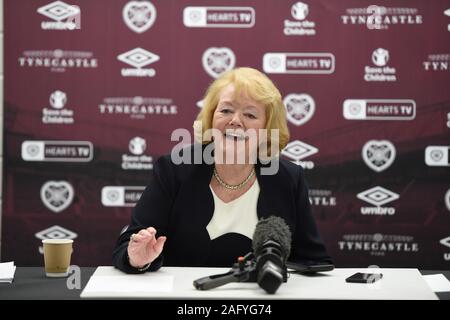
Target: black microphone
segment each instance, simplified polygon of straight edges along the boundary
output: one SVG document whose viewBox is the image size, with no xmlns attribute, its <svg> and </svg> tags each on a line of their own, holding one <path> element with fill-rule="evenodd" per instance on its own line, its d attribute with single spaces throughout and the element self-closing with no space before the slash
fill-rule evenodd
<svg viewBox="0 0 450 320">
<path fill-rule="evenodd" d="M 287 224 L 282 218 L 275 216 L 270 216 L 269 218 L 260 220 L 257 225 L 253 237 L 253 249 L 256 261 L 256 265 L 257 281 L 260 287 L 270 294 L 274 294 L 281 284 L 287 277 L 287 273 L 286 262 L 290 254 L 291 246 L 291 233 Z"/>
<path fill-rule="evenodd" d="M 286 261 L 289 256 L 291 248 L 291 233 L 288 226 L 281 217 L 271 216 L 266 219 L 262 219 L 257 223 L 253 237 L 253 251 L 243 257 L 239 257 L 238 260 L 227 273 L 209 276 L 198 279 L 193 282 L 195 288 L 201 290 L 207 290 L 218 287 L 231 282 L 258 282 L 259 286 L 267 292 L 271 294 L 275 293 L 281 283 L 287 281 L 287 272 Z"/>
</svg>

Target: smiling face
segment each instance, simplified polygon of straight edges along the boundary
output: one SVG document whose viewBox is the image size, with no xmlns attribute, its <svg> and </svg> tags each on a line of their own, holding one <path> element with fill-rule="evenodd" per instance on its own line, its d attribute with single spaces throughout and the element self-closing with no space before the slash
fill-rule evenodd
<svg viewBox="0 0 450 320">
<path fill-rule="evenodd" d="M 250 160 L 249 156 L 256 154 L 258 143 L 258 133 L 260 129 L 264 129 L 266 124 L 266 111 L 264 105 L 253 100 L 246 95 L 245 92 L 240 92 L 236 97 L 234 85 L 230 84 L 224 88 L 220 94 L 218 103 L 213 115 L 212 124 L 212 128 L 217 130 L 215 141 L 216 153 L 223 154 L 224 159 L 234 159 L 233 163 L 241 163 L 244 158 L 246 164 Z"/>
</svg>

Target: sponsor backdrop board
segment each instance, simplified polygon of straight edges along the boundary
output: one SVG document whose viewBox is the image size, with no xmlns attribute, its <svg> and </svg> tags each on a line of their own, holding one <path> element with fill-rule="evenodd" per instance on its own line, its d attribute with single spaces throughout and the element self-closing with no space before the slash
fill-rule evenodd
<svg viewBox="0 0 450 320">
<path fill-rule="evenodd" d="M 282 91 L 292 138 L 281 156 L 305 168 L 314 214 L 327 247 L 339 267 L 367 266 L 448 269 L 450 262 L 450 3 L 444 0 L 428 1 L 202 1 L 125 1 L 93 0 L 89 1 L 5 0 L 4 170 L 2 232 L 2 261 L 14 260 L 21 266 L 43 265 L 41 239 L 66 237 L 75 239 L 73 263 L 84 266 L 109 265 L 116 237 L 128 223 L 133 206 L 150 180 L 154 161 L 180 142 L 171 140 L 172 131 L 182 127 L 192 132 L 192 123 L 202 106 L 203 95 L 208 84 L 227 70 L 239 66 L 250 66 L 265 72 Z"/>
</svg>

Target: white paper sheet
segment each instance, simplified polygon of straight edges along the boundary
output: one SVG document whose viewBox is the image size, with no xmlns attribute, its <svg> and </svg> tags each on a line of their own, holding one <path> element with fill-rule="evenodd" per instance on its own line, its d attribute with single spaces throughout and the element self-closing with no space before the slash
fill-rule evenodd
<svg viewBox="0 0 450 320">
<path fill-rule="evenodd" d="M 0 263 L 0 283 L 12 283 L 14 276 L 16 268 L 16 267 L 14 264 L 14 262 L 6 262 L 4 263 Z"/>
<path fill-rule="evenodd" d="M 150 292 L 161 292 L 159 293 L 171 292 L 173 288 L 173 276 L 165 275 L 157 275 L 156 273 L 151 276 L 141 275 L 131 275 L 109 276 L 103 276 L 91 277 L 88 284 L 85 289 L 86 292 L 95 293 L 120 293 L 126 296 L 127 293 Z"/>
<path fill-rule="evenodd" d="M 450 292 L 450 281 L 442 274 L 436 274 L 432 275 L 424 275 L 423 277 L 427 283 L 434 292 Z"/>
</svg>

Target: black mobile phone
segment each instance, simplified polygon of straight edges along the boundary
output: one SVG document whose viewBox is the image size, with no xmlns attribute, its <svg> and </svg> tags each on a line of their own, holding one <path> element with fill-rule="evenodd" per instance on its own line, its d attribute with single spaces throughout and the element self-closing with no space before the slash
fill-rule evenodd
<svg viewBox="0 0 450 320">
<path fill-rule="evenodd" d="M 358 272 L 347 278 L 345 280 L 350 283 L 373 283 L 379 280 L 383 277 L 383 274 L 379 273 L 362 273 Z"/>
</svg>

